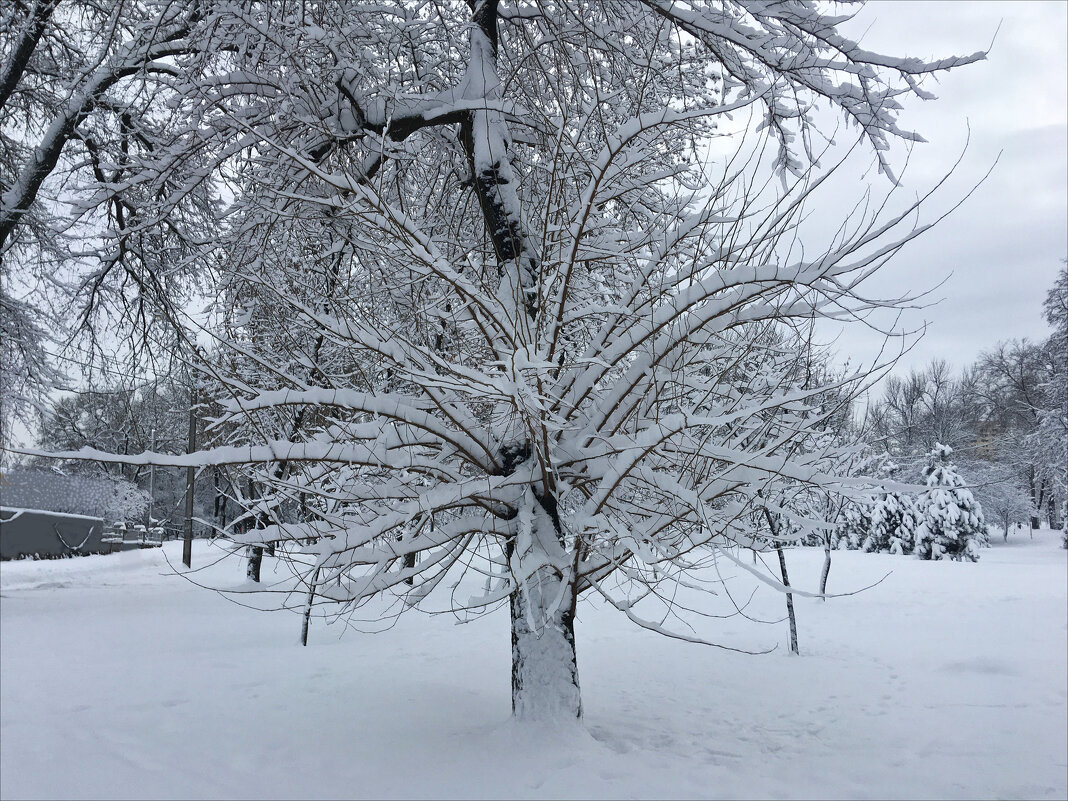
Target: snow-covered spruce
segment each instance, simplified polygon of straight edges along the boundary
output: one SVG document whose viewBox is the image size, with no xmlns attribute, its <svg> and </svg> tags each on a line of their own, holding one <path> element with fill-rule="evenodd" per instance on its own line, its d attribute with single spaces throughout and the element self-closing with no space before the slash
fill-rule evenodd
<svg viewBox="0 0 1068 801">
<path fill-rule="evenodd" d="M 916 540 L 916 532 L 919 525 L 920 514 L 913 496 L 898 492 L 890 492 L 883 495 L 873 506 L 870 515 L 868 532 L 862 543 L 862 549 L 868 552 L 889 552 L 895 554 L 908 554 L 913 552 Z"/>
<path fill-rule="evenodd" d="M 840 527 L 835 531 L 834 548 L 845 550 L 856 550 L 861 549 L 862 545 L 869 535 L 871 528 L 872 505 L 866 499 L 861 498 L 845 505 L 841 518 Z"/>
<path fill-rule="evenodd" d="M 932 560 L 946 559 L 978 561 L 979 549 L 986 536 L 986 526 L 982 510 L 962 478 L 948 460 L 953 449 L 937 443 L 935 447 L 928 455 L 928 463 L 925 469 L 927 490 L 919 499 L 920 520 L 915 530 L 915 553 L 921 559 Z"/>
</svg>

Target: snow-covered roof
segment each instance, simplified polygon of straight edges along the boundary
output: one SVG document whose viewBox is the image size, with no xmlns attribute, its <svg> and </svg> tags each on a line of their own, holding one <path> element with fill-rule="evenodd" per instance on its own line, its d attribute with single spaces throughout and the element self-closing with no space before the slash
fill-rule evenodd
<svg viewBox="0 0 1068 801">
<path fill-rule="evenodd" d="M 58 512 L 47 510 L 4 506 L 0 506 L 0 515 L 5 515 L 0 518 L 0 522 L 9 522 L 26 513 L 31 514 L 37 514 L 68 518 L 97 521 L 102 522 L 103 518 L 95 516 Z M 10 517 L 5 516 L 8 513 L 13 513 Z"/>
</svg>

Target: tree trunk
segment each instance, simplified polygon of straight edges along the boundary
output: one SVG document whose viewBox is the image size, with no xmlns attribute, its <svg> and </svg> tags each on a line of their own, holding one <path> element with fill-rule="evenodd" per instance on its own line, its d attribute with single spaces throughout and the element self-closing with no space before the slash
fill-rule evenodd
<svg viewBox="0 0 1068 801">
<path fill-rule="evenodd" d="M 570 588 L 561 586 L 560 577 L 550 576 L 544 568 L 540 577 L 532 577 L 525 588 L 518 588 L 510 598 L 512 657 L 512 714 L 519 720 L 581 719 L 582 713 L 575 644 L 573 607 Z M 562 592 L 563 596 L 553 612 L 547 612 Z"/>
<path fill-rule="evenodd" d="M 1035 470 L 1032 464 L 1029 469 L 1029 480 L 1033 511 L 1031 517 L 1031 530 L 1040 528 L 1040 520 L 1038 516 L 1038 511 L 1040 502 L 1035 481 Z"/>
<path fill-rule="evenodd" d="M 1041 527 L 1041 523 L 1042 509 L 1044 504 L 1048 505 L 1047 490 L 1047 482 L 1044 477 L 1039 485 L 1039 489 L 1037 503 L 1035 507 L 1036 514 L 1035 519 L 1038 525 L 1033 525 L 1031 529 L 1037 529 Z"/>
<path fill-rule="evenodd" d="M 512 660 L 512 704 L 514 718 L 525 720 L 576 720 L 582 717 L 581 700 L 577 668 L 574 625 L 575 603 L 574 585 L 562 575 L 557 566 L 566 558 L 556 498 L 550 493 L 543 494 L 527 489 L 526 502 L 520 504 L 519 515 L 522 521 L 520 535 L 508 543 L 505 552 L 518 583 L 510 597 Z M 511 452 L 512 459 L 520 459 L 526 448 Z"/>
<path fill-rule="evenodd" d="M 416 555 L 414 552 L 403 555 L 403 564 L 404 568 L 409 569 L 414 568 L 417 564 L 416 559 Z M 405 582 L 409 587 L 414 586 L 414 576 L 408 576 L 405 580 Z"/>
<path fill-rule="evenodd" d="M 414 552 L 404 554 L 403 563 L 404 568 L 409 569 L 414 568 L 417 563 L 417 554 Z M 435 520 L 434 515 L 432 512 L 429 517 L 429 528 L 432 533 L 435 529 Z M 409 586 L 414 586 L 414 574 L 405 578 L 405 583 Z"/>
<path fill-rule="evenodd" d="M 786 597 L 790 634 L 790 649 L 792 653 L 799 654 L 797 638 L 797 629 L 792 594 L 789 590 L 790 585 L 784 552 L 778 533 L 779 528 L 774 517 L 765 506 L 763 512 L 773 538 L 773 543 L 778 556 L 782 583 L 787 588 Z M 829 573 L 829 557 L 824 564 L 824 570 L 825 574 Z"/>
<path fill-rule="evenodd" d="M 792 593 L 787 590 L 786 599 L 790 632 L 790 649 L 793 654 L 799 654 L 796 620 L 793 601 Z M 790 586 L 784 552 L 780 544 L 776 543 L 776 549 L 778 556 L 783 586 L 784 584 L 788 589 Z"/>
<path fill-rule="evenodd" d="M 193 521 L 194 487 L 196 470 L 192 465 L 186 468 L 186 484 L 183 547 L 182 561 L 187 568 L 191 568 L 191 556 L 193 532 Z M 188 426 L 187 453 L 192 454 L 196 449 L 196 396 L 194 388 L 191 392 Z"/>
<path fill-rule="evenodd" d="M 574 586 L 562 576 L 552 560 L 536 563 L 551 552 L 558 557 L 564 553 L 558 510 L 550 487 L 536 497 L 538 509 L 528 509 L 537 544 L 517 556 L 520 563 L 536 565 L 532 572 L 520 571 L 522 577 L 510 598 L 512 653 L 512 687 L 513 715 L 519 719 L 580 719 L 582 715 L 574 635 Z M 514 323 L 519 331 L 534 331 L 538 315 L 537 291 L 540 278 L 539 247 L 529 242 L 516 185 L 519 180 L 510 162 L 507 125 L 501 112 L 486 109 L 468 111 L 459 123 L 459 138 L 471 168 L 472 184 L 496 258 L 501 288 L 514 292 Z M 497 91 L 498 0 L 471 1 L 470 70 L 477 72 L 490 100 Z M 530 443 L 512 443 L 501 450 L 501 475 L 508 475 L 531 454 Z M 516 545 L 514 540 L 505 547 L 511 561 Z M 501 343 L 503 349 L 515 349 L 510 343 Z"/>
<path fill-rule="evenodd" d="M 227 499 L 222 487 L 222 477 L 219 468 L 215 467 L 213 471 L 214 500 L 213 509 L 213 519 L 216 530 L 220 531 L 226 527 L 226 505 Z"/>
<path fill-rule="evenodd" d="M 318 566 L 314 571 L 309 583 L 303 616 L 301 635 L 301 643 L 303 647 L 307 645 L 308 636 L 310 625 L 310 620 L 319 573 Z"/>
<path fill-rule="evenodd" d="M 275 556 L 275 543 L 271 542 L 264 545 L 250 546 L 248 550 L 248 563 L 246 569 L 246 576 L 256 582 L 260 582 L 260 569 L 265 549 L 270 556 Z M 262 497 L 257 485 L 252 479 L 247 478 L 247 497 L 251 500 L 257 500 Z M 267 515 L 261 511 L 256 514 L 250 525 L 258 529 L 265 527 L 268 522 Z M 280 471 L 276 468 L 275 478 L 280 478 Z"/>
<path fill-rule="evenodd" d="M 264 547 L 260 546 L 249 546 L 248 550 L 247 577 L 254 582 L 260 582 L 260 574 Z"/>
<path fill-rule="evenodd" d="M 824 540 L 824 547 L 825 557 L 821 573 L 820 584 L 820 593 L 822 600 L 826 601 L 826 588 L 831 567 L 831 543 L 830 534 L 827 534 Z"/>
</svg>

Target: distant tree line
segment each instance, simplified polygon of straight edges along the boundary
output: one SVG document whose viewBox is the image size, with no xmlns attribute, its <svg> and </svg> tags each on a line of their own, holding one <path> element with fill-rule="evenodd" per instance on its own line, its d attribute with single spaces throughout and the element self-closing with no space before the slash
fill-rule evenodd
<svg viewBox="0 0 1068 801">
<path fill-rule="evenodd" d="M 1068 443 L 1065 382 L 1068 362 L 1068 280 L 1062 268 L 1044 303 L 1045 318 L 1054 330 L 1044 341 L 1012 340 L 1000 342 L 958 373 L 944 360 L 936 360 L 904 377 L 889 377 L 882 397 L 869 408 L 867 425 L 870 441 L 891 459 L 896 479 L 921 483 L 926 455 L 939 444 L 951 447 L 961 474 L 985 511 L 988 521 L 1007 528 L 1018 521 L 1038 529 L 1044 519 L 1052 529 L 1063 526 Z"/>
<path fill-rule="evenodd" d="M 74 393 L 58 399 L 47 414 L 42 415 L 37 434 L 39 448 L 51 451 L 66 451 L 90 448 L 125 454 L 139 454 L 147 451 L 171 454 L 187 453 L 188 421 L 192 399 L 189 378 L 176 374 L 134 387 L 116 385 Z M 71 477 L 121 479 L 137 487 L 148 500 L 143 513 L 172 534 L 183 527 L 186 470 L 174 467 L 68 459 L 64 460 L 32 458 L 25 467 L 59 471 Z M 228 502 L 229 478 L 217 468 L 198 478 L 194 486 L 194 517 L 221 528 L 234 513 L 233 501 Z M 199 440 L 208 436 L 205 424 L 198 421 L 197 431 Z M 148 520 L 127 521 L 138 524 Z"/>
</svg>

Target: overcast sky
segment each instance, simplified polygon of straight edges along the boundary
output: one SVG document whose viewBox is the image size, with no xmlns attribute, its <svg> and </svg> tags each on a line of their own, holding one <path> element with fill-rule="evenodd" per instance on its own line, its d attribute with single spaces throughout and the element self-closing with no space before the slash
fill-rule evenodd
<svg viewBox="0 0 1068 801">
<path fill-rule="evenodd" d="M 899 362 L 896 373 L 941 357 L 959 366 L 971 363 L 982 350 L 1008 338 L 1044 339 L 1049 333 L 1040 307 L 1068 249 L 1068 2 L 910 2 L 879 0 L 869 3 L 843 31 L 870 49 L 890 55 L 928 58 L 967 54 L 992 46 L 986 61 L 955 70 L 923 86 L 937 95 L 938 100 L 910 102 L 899 117 L 900 127 L 919 131 L 929 142 L 915 147 L 901 182 L 912 191 L 920 191 L 953 165 L 972 130 L 968 151 L 946 194 L 960 196 L 985 173 L 1001 152 L 1001 157 L 991 176 L 959 210 L 935 229 L 907 247 L 868 287 L 891 295 L 932 286 L 949 276 L 934 296 L 943 300 L 933 307 L 909 312 L 902 322 L 915 327 L 928 322 L 926 336 Z M 883 338 L 853 325 L 834 343 L 840 354 L 871 360 Z"/>
</svg>

